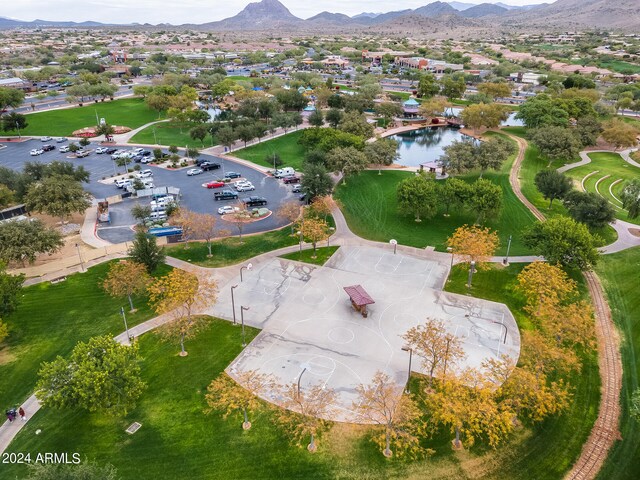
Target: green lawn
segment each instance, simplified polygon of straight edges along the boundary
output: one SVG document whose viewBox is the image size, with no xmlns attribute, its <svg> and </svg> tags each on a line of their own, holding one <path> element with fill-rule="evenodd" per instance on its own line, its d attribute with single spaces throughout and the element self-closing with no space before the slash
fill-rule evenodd
<svg viewBox="0 0 640 480">
<path fill-rule="evenodd" d="M 434 245 L 438 251 L 446 251 L 446 240 L 456 228 L 464 224 L 474 224 L 477 215 L 469 213 L 457 213 L 453 211 L 449 217 L 444 216 L 444 210 L 439 211 L 435 217 L 418 223 L 414 221 L 412 216 L 399 215 L 396 198 L 397 183 L 408 177 L 413 173 L 387 170 L 380 175 L 375 171 L 367 171 L 356 177 L 349 177 L 346 185 L 340 184 L 335 195 L 344 205 L 343 211 L 351 229 L 358 235 L 368 239 L 386 242 L 393 238 L 402 244 L 422 248 Z M 521 232 L 534 222 L 534 217 L 528 210 L 515 196 L 509 184 L 508 176 L 514 157 L 511 157 L 503 166 L 500 172 L 485 172 L 484 177 L 499 185 L 503 191 L 503 208 L 500 217 L 489 219 L 485 225 L 498 231 L 501 243 L 498 254 L 505 254 L 509 236 L 512 235 L 511 255 L 520 255 L 532 253 L 521 243 Z M 479 175 L 473 174 L 459 177 L 469 182 L 474 181 Z"/>
<path fill-rule="evenodd" d="M 625 61 L 619 60 L 608 60 L 599 62 L 599 67 L 609 69 L 615 72 L 619 72 L 621 73 L 626 72 L 630 72 L 633 74 L 640 73 L 640 65 L 631 63 Z"/>
<path fill-rule="evenodd" d="M 281 157 L 283 167 L 287 166 L 292 167 L 297 170 L 301 170 L 305 150 L 303 146 L 298 143 L 298 140 L 302 134 L 303 130 L 298 130 L 271 140 L 264 141 L 255 145 L 233 151 L 231 155 L 247 160 L 259 165 L 273 168 L 273 164 L 266 160 L 267 157 L 276 153 Z"/>
<path fill-rule="evenodd" d="M 314 259 L 314 252 L 312 248 L 303 250 L 300 253 L 299 251 L 279 256 L 282 258 L 308 263 L 321 266 L 325 264 L 334 253 L 338 250 L 339 246 L 330 246 L 326 247 L 318 247 L 316 250 L 316 256 Z"/>
<path fill-rule="evenodd" d="M 638 271 L 640 267 L 640 248 L 635 248 L 603 257 L 596 270 L 602 282 L 612 312 L 613 318 L 621 337 L 621 348 L 624 373 L 621 398 L 622 410 L 622 417 L 620 428 L 622 439 L 615 444 L 598 478 L 603 479 L 636 480 L 640 471 L 640 423 L 630 418 L 629 413 L 630 394 L 640 386 L 640 289 L 638 289 Z"/>
<path fill-rule="evenodd" d="M 529 143 L 522 163 L 519 177 L 522 192 L 527 199 L 538 208 L 543 215 L 548 218 L 558 215 L 568 216 L 568 212 L 559 200 L 555 200 L 549 209 L 549 203 L 538 190 L 534 182 L 535 175 L 541 170 L 548 168 L 557 168 L 565 164 L 565 162 L 558 161 L 553 163 L 549 166 L 549 162 L 540 156 L 537 148 L 533 144 Z M 592 232 L 600 236 L 603 240 L 603 246 L 612 243 L 618 238 L 615 230 L 610 226 L 600 229 L 593 229 Z M 505 127 L 503 130 L 526 139 L 526 127 Z M 580 159 L 574 159 L 568 163 L 572 163 Z"/>
<path fill-rule="evenodd" d="M 592 174 L 584 181 L 584 185 L 587 191 L 599 193 L 611 203 L 616 211 L 616 217 L 622 220 L 638 224 L 640 224 L 640 219 L 630 219 L 626 210 L 622 209 L 622 205 L 620 201 L 616 200 L 624 187 L 626 181 L 640 177 L 640 169 L 637 168 L 624 161 L 619 154 L 611 152 L 597 152 L 588 154 L 592 162 L 583 166 L 568 170 L 565 174 L 575 179 L 578 188 L 587 175 Z M 611 190 L 614 196 L 610 194 L 609 187 L 614 184 Z M 598 192 L 596 192 L 596 183 Z M 608 175 L 608 178 L 603 178 Z"/>
<path fill-rule="evenodd" d="M 94 336 L 108 333 L 116 335 L 125 330 L 119 307 L 128 305 L 126 298 L 113 299 L 100 287 L 109 267 L 109 262 L 91 268 L 86 272 L 68 276 L 66 281 L 53 285 L 48 282 L 24 288 L 22 300 L 17 311 L 5 319 L 10 328 L 10 335 L 0 353 L 0 397 L 6 405 L 20 403 L 33 392 L 41 362 L 52 360 L 57 355 L 67 355 L 78 341 L 85 341 Z M 154 316 L 146 303 L 146 298 L 134 298 L 134 306 L 139 309 L 133 314 L 125 308 L 128 323 L 131 327 Z M 159 272 L 166 272 L 171 268 L 163 265 Z"/>
<path fill-rule="evenodd" d="M 221 267 L 236 264 L 260 254 L 299 243 L 298 237 L 291 234 L 291 230 L 288 226 L 279 230 L 255 235 L 243 236 L 242 241 L 235 237 L 223 239 L 212 243 L 212 257 L 207 257 L 209 251 L 205 242 L 191 242 L 187 249 L 184 244 L 165 247 L 167 255 L 205 267 Z"/>
<path fill-rule="evenodd" d="M 96 125 L 96 113 L 99 118 L 104 118 L 109 124 L 129 127 L 134 129 L 158 119 L 158 113 L 148 108 L 142 98 L 128 98 L 118 100 L 87 104 L 86 106 L 28 114 L 27 118 L 28 126 L 20 132 L 24 135 L 70 136 L 75 130 Z"/>
<path fill-rule="evenodd" d="M 147 127 L 139 132 L 130 139 L 128 143 L 136 144 L 163 145 L 167 146 L 174 145 L 181 147 L 193 147 L 201 149 L 211 147 L 217 144 L 217 140 L 208 134 L 202 142 L 192 139 L 189 134 L 190 129 L 196 124 L 169 122 L 163 122 Z"/>
</svg>

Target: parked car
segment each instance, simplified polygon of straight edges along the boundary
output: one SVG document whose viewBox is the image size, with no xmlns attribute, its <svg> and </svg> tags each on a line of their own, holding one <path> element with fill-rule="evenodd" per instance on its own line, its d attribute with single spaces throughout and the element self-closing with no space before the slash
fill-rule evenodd
<svg viewBox="0 0 640 480">
<path fill-rule="evenodd" d="M 174 203 L 174 198 L 171 196 L 165 196 L 167 197 L 162 197 L 157 199 L 150 202 L 150 207 L 151 205 L 152 209 L 156 206 L 165 206 L 171 203 Z"/>
<path fill-rule="evenodd" d="M 296 184 L 300 182 L 300 177 L 296 176 L 288 176 L 283 178 L 283 183 L 288 184 Z"/>
<path fill-rule="evenodd" d="M 285 168 L 278 169 L 275 171 L 274 176 L 276 178 L 281 178 L 286 176 L 293 175 L 295 174 L 295 170 L 291 167 L 283 167 Z"/>
<path fill-rule="evenodd" d="M 237 193 L 227 189 L 228 190 L 223 190 L 218 192 L 214 192 L 214 201 L 223 200 L 235 199 L 239 198 Z"/>
<path fill-rule="evenodd" d="M 144 220 L 149 221 L 164 220 L 168 218 L 166 211 L 165 210 L 153 212 Z"/>
<path fill-rule="evenodd" d="M 144 148 L 141 148 L 139 147 L 134 149 L 131 151 L 135 154 L 141 154 L 144 150 Z"/>
<path fill-rule="evenodd" d="M 43 142 L 48 142 L 52 141 L 52 138 L 49 136 L 44 136 L 43 138 L 42 136 L 40 140 Z"/>
<path fill-rule="evenodd" d="M 97 153 L 95 154 L 100 154 L 107 153 L 107 150 L 109 150 L 105 147 L 97 147 L 95 151 Z"/>
<path fill-rule="evenodd" d="M 62 143 L 67 141 L 67 138 L 63 137 L 58 137 L 55 139 L 56 143 Z"/>
<path fill-rule="evenodd" d="M 123 188 L 126 186 L 131 185 L 131 183 L 132 183 L 130 179 L 121 179 L 117 180 L 113 183 L 119 188 Z"/>
<path fill-rule="evenodd" d="M 203 170 L 199 168 L 192 168 L 194 169 L 189 169 L 187 172 L 187 176 L 191 176 L 198 175 L 204 172 L 203 171 Z"/>
<path fill-rule="evenodd" d="M 238 182 L 234 185 L 236 190 L 239 192 L 250 191 L 256 190 L 255 189 L 254 185 L 250 182 L 246 181 L 242 182 Z"/>
<path fill-rule="evenodd" d="M 221 181 L 214 181 L 207 183 L 206 186 L 209 189 L 216 188 L 220 188 L 225 186 L 226 184 L 225 182 Z"/>
<path fill-rule="evenodd" d="M 86 157 L 91 154 L 90 153 L 89 151 L 80 149 L 76 153 L 76 157 L 78 158 L 82 158 Z"/>
<path fill-rule="evenodd" d="M 114 147 L 107 147 L 104 153 L 109 154 L 109 155 L 113 154 L 118 150 Z"/>
<path fill-rule="evenodd" d="M 296 184 L 292 186 L 292 192 L 294 193 L 298 193 L 302 191 L 302 188 L 300 184 Z"/>
<path fill-rule="evenodd" d="M 62 153 L 70 152 L 69 151 L 69 146 L 65 145 L 61 147 L 60 147 L 59 151 Z"/>
<path fill-rule="evenodd" d="M 55 150 L 56 147 L 54 145 L 50 144 L 46 144 L 41 147 L 41 149 L 45 152 Z"/>
<path fill-rule="evenodd" d="M 218 214 L 222 215 L 227 214 L 233 213 L 239 210 L 237 209 L 239 208 L 228 205 L 226 206 L 225 206 L 218 208 Z"/>
<path fill-rule="evenodd" d="M 148 150 L 145 150 L 140 153 L 143 157 L 150 157 L 152 156 L 152 152 Z"/>
<path fill-rule="evenodd" d="M 143 164 L 147 164 L 150 163 L 154 161 L 154 157 L 150 156 L 143 156 L 141 160 L 139 161 Z"/>
<path fill-rule="evenodd" d="M 146 157 L 144 157 L 140 154 L 134 154 L 130 159 L 135 162 L 138 163 L 139 163 Z"/>
<path fill-rule="evenodd" d="M 221 165 L 219 163 L 209 162 L 204 162 L 199 165 L 199 167 L 204 171 L 206 171 L 213 170 L 221 168 Z"/>
<path fill-rule="evenodd" d="M 142 170 L 136 173 L 135 176 L 135 177 L 139 179 L 151 177 L 153 176 L 153 174 L 152 170 L 148 169 L 144 170 Z"/>
<path fill-rule="evenodd" d="M 226 172 L 224 176 L 226 178 L 232 179 L 237 178 L 241 178 L 242 176 L 242 175 L 236 172 Z"/>
<path fill-rule="evenodd" d="M 304 202 L 306 202 L 307 195 L 308 194 L 304 193 L 299 196 L 299 201 Z"/>
<path fill-rule="evenodd" d="M 260 206 L 268 204 L 266 198 L 257 196 L 251 196 L 242 200 L 244 204 L 248 207 Z"/>
<path fill-rule="evenodd" d="M 33 149 L 30 151 L 30 155 L 33 156 L 37 156 L 42 154 L 45 152 L 41 149 Z"/>
</svg>

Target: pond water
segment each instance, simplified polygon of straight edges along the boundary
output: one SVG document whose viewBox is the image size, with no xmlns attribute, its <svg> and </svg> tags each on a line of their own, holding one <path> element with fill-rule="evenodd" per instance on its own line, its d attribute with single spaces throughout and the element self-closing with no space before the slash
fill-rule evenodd
<svg viewBox="0 0 640 480">
<path fill-rule="evenodd" d="M 454 141 L 459 141 L 470 137 L 461 133 L 458 129 L 443 127 L 437 127 L 433 128 L 428 128 L 406 132 L 388 137 L 398 141 L 399 146 L 398 149 L 400 156 L 396 163 L 406 166 L 417 166 L 423 163 L 437 160 L 444 152 L 443 148 L 449 145 Z"/>
</svg>

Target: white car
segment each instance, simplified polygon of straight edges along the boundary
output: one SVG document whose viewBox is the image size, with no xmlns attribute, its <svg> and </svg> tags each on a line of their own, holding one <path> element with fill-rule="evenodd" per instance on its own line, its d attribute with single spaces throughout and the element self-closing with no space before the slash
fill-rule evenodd
<svg viewBox="0 0 640 480">
<path fill-rule="evenodd" d="M 144 152 L 144 148 L 136 148 L 131 151 L 135 154 L 142 154 L 140 153 Z"/>
<path fill-rule="evenodd" d="M 67 141 L 67 138 L 63 137 L 58 137 L 54 140 L 58 143 L 62 143 Z"/>
<path fill-rule="evenodd" d="M 59 152 L 64 153 L 69 152 L 69 146 L 65 145 L 61 147 L 60 146 Z"/>
<path fill-rule="evenodd" d="M 235 184 L 236 191 L 240 192 L 251 191 L 255 190 L 255 189 L 254 185 L 250 182 L 239 182 Z"/>
<path fill-rule="evenodd" d="M 238 210 L 238 207 L 234 207 L 229 205 L 221 207 L 218 210 L 218 214 L 222 215 L 227 214 L 229 214 L 233 213 Z"/>
<path fill-rule="evenodd" d="M 49 136 L 44 136 L 46 137 L 41 137 L 41 141 L 44 142 L 48 142 L 52 141 L 52 138 Z"/>
<path fill-rule="evenodd" d="M 204 172 L 203 171 L 203 170 L 199 168 L 194 168 L 187 171 L 187 176 L 191 176 L 198 175 Z"/>
<path fill-rule="evenodd" d="M 105 152 L 109 149 L 106 147 L 97 147 L 95 151 L 98 154 L 100 154 L 107 153 Z"/>
<path fill-rule="evenodd" d="M 166 197 L 162 197 L 150 202 L 150 207 L 151 205 L 152 209 L 157 206 L 164 206 L 174 202 L 174 198 L 172 196 L 168 196 Z"/>
<path fill-rule="evenodd" d="M 119 188 L 123 188 L 128 186 L 132 184 L 132 181 L 129 179 L 121 179 L 115 181 L 115 185 Z"/>
<path fill-rule="evenodd" d="M 45 152 L 41 149 L 33 149 L 30 151 L 30 155 L 33 156 L 37 156 L 42 154 Z"/>
<path fill-rule="evenodd" d="M 144 170 L 142 170 L 140 171 L 135 174 L 136 178 L 140 178 L 139 179 L 151 177 L 153 176 L 153 174 L 152 170 L 148 169 Z"/>
</svg>

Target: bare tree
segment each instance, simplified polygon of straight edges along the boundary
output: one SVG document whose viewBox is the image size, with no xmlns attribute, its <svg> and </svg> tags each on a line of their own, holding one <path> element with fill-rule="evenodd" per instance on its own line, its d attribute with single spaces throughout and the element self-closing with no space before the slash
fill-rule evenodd
<svg viewBox="0 0 640 480">
<path fill-rule="evenodd" d="M 227 220 L 234 224 L 238 231 L 240 241 L 242 241 L 242 234 L 245 224 L 251 222 L 251 215 L 246 206 L 243 202 L 239 202 L 233 207 L 235 208 L 234 212 L 229 214 L 225 215 L 225 220 Z"/>
<path fill-rule="evenodd" d="M 300 217 L 301 213 L 301 208 L 299 202 L 295 201 L 290 201 L 282 204 L 277 212 L 277 216 L 286 220 L 291 224 L 291 234 L 295 233 L 294 232 L 294 223 Z"/>
</svg>

